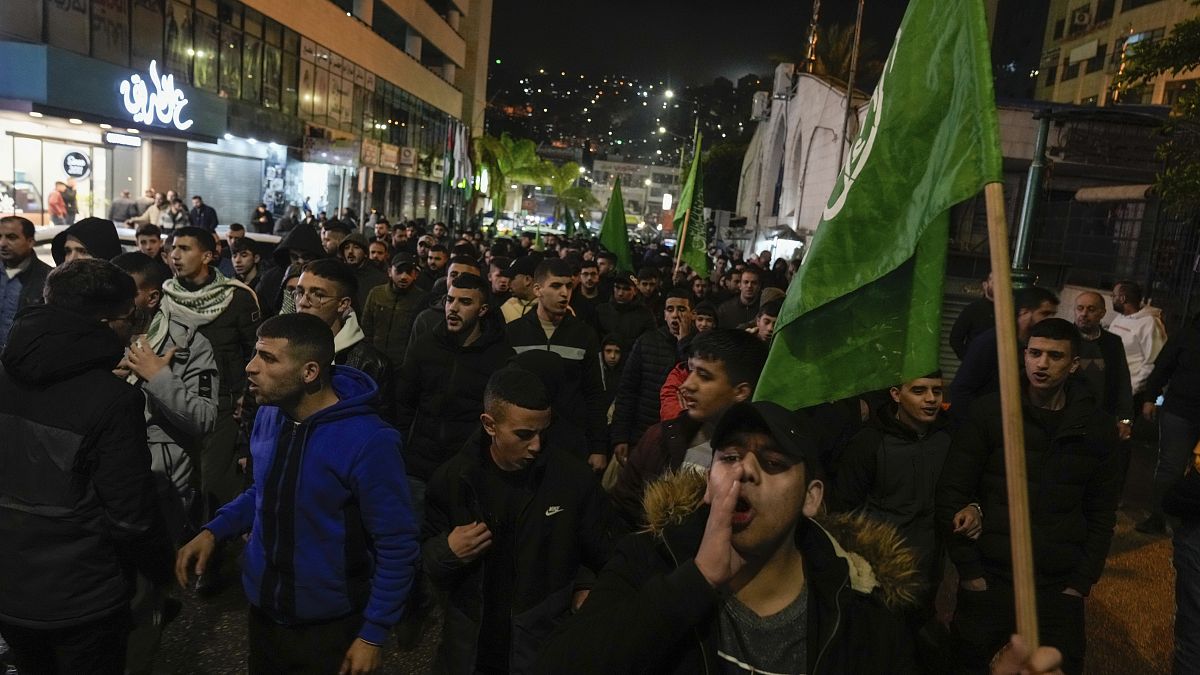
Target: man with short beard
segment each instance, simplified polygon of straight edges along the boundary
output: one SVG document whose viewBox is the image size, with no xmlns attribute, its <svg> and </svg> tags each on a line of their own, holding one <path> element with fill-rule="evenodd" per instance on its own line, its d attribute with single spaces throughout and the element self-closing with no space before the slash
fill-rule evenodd
<svg viewBox="0 0 1200 675">
<path fill-rule="evenodd" d="M 387 356 L 392 365 L 394 374 L 402 363 L 411 338 L 413 322 L 422 308 L 425 293 L 414 284 L 420 273 L 416 262 L 412 255 L 402 251 L 393 258 L 389 271 L 390 283 L 372 289 L 365 304 L 361 325 L 364 334 L 374 347 Z"/>
<path fill-rule="evenodd" d="M 505 339 L 502 323 L 493 308 L 485 284 L 477 274 L 465 273 L 451 278 L 444 304 L 442 322 L 412 341 L 397 379 L 397 425 L 409 440 L 405 449 L 407 469 L 418 515 L 423 509 L 424 488 L 436 469 L 467 442 L 483 409 L 483 392 L 492 373 L 501 368 L 513 354 Z"/>
<path fill-rule="evenodd" d="M 391 249 L 390 245 L 386 239 L 377 239 L 369 243 L 368 252 L 368 260 L 380 270 L 385 270 L 391 258 Z"/>
<path fill-rule="evenodd" d="M 45 280 L 52 268 L 39 260 L 34 252 L 35 228 L 32 222 L 20 216 L 0 217 L 0 260 L 3 264 L 0 274 L 0 350 L 5 345 L 9 331 L 18 311 L 27 306 L 41 303 Z"/>
<path fill-rule="evenodd" d="M 1105 299 L 1097 293 L 1088 291 L 1077 296 L 1075 304 L 1075 324 L 1081 335 L 1079 373 L 1090 385 L 1103 410 L 1112 416 L 1117 425 L 1118 435 L 1121 440 L 1130 439 L 1134 406 L 1128 366 L 1125 359 L 1124 347 L 1119 337 L 1103 328 L 1100 323 L 1106 313 Z"/>
<path fill-rule="evenodd" d="M 431 331 L 445 321 L 445 311 L 444 307 L 447 300 L 449 287 L 455 278 L 464 274 L 480 275 L 478 264 L 474 258 L 460 255 L 453 258 L 445 268 L 445 277 L 436 282 L 430 295 L 426 308 L 417 315 L 412 328 L 412 340 Z"/>
<path fill-rule="evenodd" d="M 718 327 L 729 329 L 737 328 L 754 321 L 759 307 L 759 295 L 761 287 L 761 270 L 755 267 L 747 266 L 738 277 L 737 288 L 737 295 L 723 302 L 718 308 Z"/>
<path fill-rule="evenodd" d="M 247 624 L 249 673 L 375 673 L 382 665 L 382 648 L 405 608 L 419 556 L 418 525 L 410 505 L 398 432 L 378 417 L 370 405 L 377 391 L 373 381 L 357 369 L 334 365 L 334 338 L 319 318 L 299 313 L 270 318 L 259 328 L 254 357 L 245 367 L 250 391 L 259 407 L 250 441 L 254 483 L 221 511 L 177 554 L 175 572 L 180 585 L 186 586 L 189 574 L 207 572 L 217 544 L 249 533 L 243 559 L 243 585 L 251 607 Z"/>
</svg>

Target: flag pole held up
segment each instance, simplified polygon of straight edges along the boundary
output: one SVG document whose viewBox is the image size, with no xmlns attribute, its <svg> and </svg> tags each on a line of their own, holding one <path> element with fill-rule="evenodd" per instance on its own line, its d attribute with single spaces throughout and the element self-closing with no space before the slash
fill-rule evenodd
<svg viewBox="0 0 1200 675">
<path fill-rule="evenodd" d="M 1019 366 L 1021 356 L 1018 352 L 1007 224 L 1004 205 L 1003 184 L 994 182 L 984 185 L 991 267 L 993 276 L 1002 424 L 1008 503 L 1016 622 L 1017 632 L 1024 637 L 1031 650 L 1038 647 L 1038 630 L 1030 516 L 1029 511 Z"/>
</svg>

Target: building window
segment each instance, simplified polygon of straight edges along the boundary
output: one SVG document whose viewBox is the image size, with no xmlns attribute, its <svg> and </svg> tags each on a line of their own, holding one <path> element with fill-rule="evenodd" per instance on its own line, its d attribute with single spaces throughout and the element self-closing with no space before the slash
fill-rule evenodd
<svg viewBox="0 0 1200 675">
<path fill-rule="evenodd" d="M 1124 0 L 1122 7 L 1122 12 L 1128 11 L 1158 2 L 1161 0 Z"/>
<path fill-rule="evenodd" d="M 1115 10 L 1116 0 L 1099 0 L 1096 6 L 1094 20 L 1097 24 L 1111 20 Z"/>
<path fill-rule="evenodd" d="M 1090 29 L 1092 20 L 1090 5 L 1083 5 L 1072 10 L 1069 16 L 1071 23 L 1068 33 L 1069 37 L 1084 33 Z"/>
<path fill-rule="evenodd" d="M 233 99 L 239 98 L 241 94 L 242 76 L 242 31 L 228 25 L 222 25 L 221 29 L 220 70 L 220 78 L 219 93 L 223 96 Z"/>
<path fill-rule="evenodd" d="M 133 2 L 132 12 L 131 33 L 138 36 L 132 43 L 132 67 L 137 70 L 147 70 L 150 60 L 158 60 L 166 70 L 165 72 L 171 72 L 168 63 L 163 63 L 164 55 L 164 35 L 171 27 L 165 23 L 162 3 Z"/>
<path fill-rule="evenodd" d="M 1085 72 L 1090 74 L 1104 69 L 1107 52 L 1107 43 L 1098 45 L 1096 56 L 1088 60 L 1087 59 Z"/>
<path fill-rule="evenodd" d="M 51 45 L 86 55 L 89 53 L 89 19 L 88 4 L 80 2 L 47 2 L 45 6 L 46 10 L 46 31 L 47 41 Z"/>
<path fill-rule="evenodd" d="M 1053 86 L 1057 81 L 1058 66 L 1056 64 L 1047 67 L 1044 82 L 1044 86 Z"/>
<path fill-rule="evenodd" d="M 1058 19 L 1054 25 L 1053 39 L 1057 40 L 1062 38 L 1064 34 L 1065 26 L 1065 19 Z"/>
<path fill-rule="evenodd" d="M 198 87 L 215 92 L 218 88 L 218 57 L 220 45 L 220 26 L 215 17 L 197 11 L 194 15 L 195 36 L 194 49 L 189 49 L 189 54 L 193 60 L 194 84 Z"/>
<path fill-rule="evenodd" d="M 129 47 L 130 43 L 129 22 L 129 4 L 127 0 L 114 0 L 107 2 L 93 2 L 91 21 L 91 56 L 122 66 L 129 66 Z"/>
<path fill-rule="evenodd" d="M 1190 92 L 1194 92 L 1197 86 L 1200 85 L 1200 78 L 1191 78 L 1193 79 L 1171 81 L 1166 83 L 1164 90 L 1164 95 L 1162 103 L 1169 106 L 1175 107 L 1183 94 Z"/>
<path fill-rule="evenodd" d="M 1063 74 L 1061 80 L 1063 82 L 1071 80 L 1078 76 L 1080 68 L 1080 63 L 1078 62 L 1072 64 L 1068 61 L 1064 61 L 1063 68 Z"/>
</svg>

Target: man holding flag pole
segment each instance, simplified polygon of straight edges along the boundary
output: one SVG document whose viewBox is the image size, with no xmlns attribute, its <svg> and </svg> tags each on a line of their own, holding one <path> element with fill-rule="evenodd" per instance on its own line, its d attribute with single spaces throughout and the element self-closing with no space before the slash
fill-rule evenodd
<svg viewBox="0 0 1200 675">
<path fill-rule="evenodd" d="M 751 403 L 735 404 L 718 422 L 710 440 L 714 456 L 707 474 L 669 475 L 648 487 L 644 500 L 651 528 L 625 539 L 598 579 L 580 613 L 567 622 L 543 652 L 543 672 L 702 672 L 913 673 L 911 637 L 901 637 L 901 616 L 912 599 L 898 567 L 914 561 L 906 546 L 895 539 L 882 557 L 860 527 L 887 538 L 892 528 L 860 519 L 848 527 L 818 516 L 823 495 L 814 422 L 794 410 L 911 380 L 936 369 L 949 208 L 986 187 L 1001 350 L 1004 450 L 1013 548 L 1017 635 L 993 654 L 988 671 L 1003 674 L 1057 672 L 1060 656 L 1053 647 L 1039 650 L 1006 233 L 1002 205 L 1000 153 L 984 11 L 981 0 L 960 0 L 951 12 L 936 0 L 911 0 L 860 132 L 804 264 L 793 281 L 779 319 L 770 359 Z"/>
</svg>

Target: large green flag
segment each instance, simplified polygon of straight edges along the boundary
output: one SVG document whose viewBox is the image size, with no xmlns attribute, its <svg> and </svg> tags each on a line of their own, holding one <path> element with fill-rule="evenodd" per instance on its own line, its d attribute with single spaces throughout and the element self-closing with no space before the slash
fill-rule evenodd
<svg viewBox="0 0 1200 675">
<path fill-rule="evenodd" d="M 564 227 L 564 237 L 569 238 L 573 237 L 575 233 L 575 225 L 574 218 L 568 207 L 564 205 L 562 208 L 562 223 Z"/>
<path fill-rule="evenodd" d="M 620 179 L 616 178 L 613 190 L 602 224 L 600 235 L 600 242 L 603 247 L 618 257 L 617 272 L 633 273 L 632 253 L 630 249 L 623 200 L 620 187 Z"/>
<path fill-rule="evenodd" d="M 985 184 L 1001 180 L 1001 159 L 985 17 L 982 0 L 959 0 L 950 12 L 941 0 L 911 0 L 857 136 L 804 262 L 790 286 L 776 328 L 776 336 L 754 397 L 798 408 L 889 386 L 933 372 L 938 366 L 941 308 L 951 206 L 977 194 Z"/>
<path fill-rule="evenodd" d="M 702 135 L 697 133 L 695 137 L 694 152 L 686 181 L 681 190 L 673 221 L 675 231 L 682 237 L 680 254 L 682 262 L 703 276 L 707 276 L 709 272 L 705 224 L 703 216 L 703 180 L 701 166 L 701 145 Z M 687 224 L 686 231 L 684 228 L 685 216 Z"/>
</svg>

